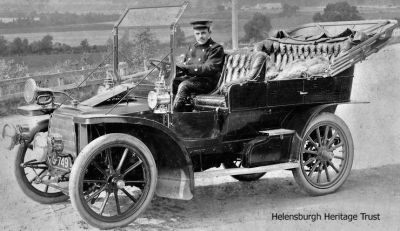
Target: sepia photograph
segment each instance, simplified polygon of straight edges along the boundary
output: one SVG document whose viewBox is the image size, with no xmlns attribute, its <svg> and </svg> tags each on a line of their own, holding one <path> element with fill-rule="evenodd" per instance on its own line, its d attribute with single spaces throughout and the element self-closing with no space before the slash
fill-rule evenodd
<svg viewBox="0 0 400 231">
<path fill-rule="evenodd" d="M 400 153 L 400 105 L 400 0 L 75 0 L 0 0 L 0 230 L 10 231 L 33 230 L 107 230 L 124 231 L 183 230 L 198 231 L 225 230 L 229 231 L 308 230 L 400 230 Z"/>
</svg>

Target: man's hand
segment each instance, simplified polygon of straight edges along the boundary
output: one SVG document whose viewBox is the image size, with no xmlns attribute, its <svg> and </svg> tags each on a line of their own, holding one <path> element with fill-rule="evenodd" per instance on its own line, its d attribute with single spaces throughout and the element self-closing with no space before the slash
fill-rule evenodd
<svg viewBox="0 0 400 231">
<path fill-rule="evenodd" d="M 177 69 L 176 67 L 177 71 L 177 75 L 186 75 L 187 73 L 186 65 L 182 63 L 177 63 L 176 65 Z"/>
</svg>

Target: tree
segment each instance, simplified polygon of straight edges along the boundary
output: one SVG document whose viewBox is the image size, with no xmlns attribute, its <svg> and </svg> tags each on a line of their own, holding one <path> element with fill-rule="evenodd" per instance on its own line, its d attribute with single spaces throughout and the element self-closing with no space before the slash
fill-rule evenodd
<svg viewBox="0 0 400 231">
<path fill-rule="evenodd" d="M 177 26 L 176 29 L 175 37 L 177 46 L 179 47 L 185 44 L 185 40 L 186 40 L 184 31 L 179 27 L 181 26 Z"/>
<path fill-rule="evenodd" d="M 156 55 L 157 49 L 158 51 L 159 42 L 160 41 L 156 40 L 154 34 L 152 33 L 151 32 L 149 28 L 147 28 L 142 31 L 138 33 L 134 36 L 133 43 L 132 51 L 133 57 L 133 64 L 138 67 L 143 65 L 144 61 L 145 60 Z"/>
<path fill-rule="evenodd" d="M 8 46 L 7 41 L 4 37 L 5 36 L 0 36 L 0 55 L 4 56 L 7 55 L 8 49 L 7 50 Z"/>
<path fill-rule="evenodd" d="M 45 54 L 50 54 L 52 50 L 53 42 L 53 37 L 51 35 L 47 35 L 45 36 L 44 36 L 40 42 L 40 52 L 47 53 Z"/>
<path fill-rule="evenodd" d="M 80 46 L 82 50 L 82 51 L 87 52 L 90 50 L 90 46 L 88 41 L 89 40 L 85 39 L 80 42 Z"/>
<path fill-rule="evenodd" d="M 242 39 L 243 42 L 252 42 L 262 40 L 265 38 L 265 34 L 267 34 L 272 27 L 271 25 L 270 18 L 267 16 L 260 13 L 255 13 L 250 21 L 247 22 L 244 26 L 245 35 Z"/>
<path fill-rule="evenodd" d="M 336 3 L 328 4 L 325 8 L 323 14 L 319 13 L 320 12 L 316 13 L 313 17 L 313 20 L 316 22 L 339 21 L 359 20 L 363 19 L 358 10 L 356 6 L 351 6 L 349 3 L 345 2 L 340 2 Z"/>
<path fill-rule="evenodd" d="M 37 54 L 41 52 L 41 42 L 39 41 L 33 41 L 29 46 L 30 51 L 34 54 Z"/>
<path fill-rule="evenodd" d="M 29 47 L 29 43 L 28 39 L 24 38 L 22 41 L 22 50 L 23 54 L 27 54 L 30 53 Z"/>
<path fill-rule="evenodd" d="M 16 37 L 10 45 L 9 47 L 10 51 L 10 54 L 13 55 L 22 55 L 23 51 L 23 45 L 22 41 L 20 37 Z"/>
</svg>

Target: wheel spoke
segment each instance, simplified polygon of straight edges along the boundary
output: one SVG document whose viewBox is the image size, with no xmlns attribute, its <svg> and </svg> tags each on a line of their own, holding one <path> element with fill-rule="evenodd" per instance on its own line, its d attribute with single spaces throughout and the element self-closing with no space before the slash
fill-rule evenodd
<svg viewBox="0 0 400 231">
<path fill-rule="evenodd" d="M 107 176 L 106 172 L 99 166 L 97 162 L 93 161 L 92 163 L 97 170 L 101 172 L 104 176 Z"/>
<path fill-rule="evenodd" d="M 328 169 L 326 164 L 324 164 L 326 176 L 328 182 L 330 182 L 330 177 Z"/>
<path fill-rule="evenodd" d="M 332 145 L 336 137 L 338 132 L 337 133 L 336 129 L 332 136 L 327 145 L 328 148 Z"/>
<path fill-rule="evenodd" d="M 49 186 L 47 184 L 45 187 L 45 192 L 48 193 Z M 49 174 L 48 179 L 49 181 L 51 177 L 51 176 Z"/>
<path fill-rule="evenodd" d="M 108 162 L 109 168 L 110 169 L 112 173 L 114 173 L 113 162 L 110 149 L 107 149 L 106 152 Z"/>
<path fill-rule="evenodd" d="M 140 160 L 126 170 L 122 175 L 122 178 L 126 176 L 125 175 L 129 173 L 131 171 L 137 167 L 144 162 L 141 161 L 143 160 L 138 159 Z"/>
<path fill-rule="evenodd" d="M 120 190 L 123 191 L 125 195 L 129 197 L 135 204 L 137 201 L 130 193 L 123 188 Z"/>
<path fill-rule="evenodd" d="M 36 171 L 34 171 L 36 175 L 37 176 L 33 177 L 34 178 L 30 180 L 29 183 L 32 184 L 34 180 L 35 180 L 43 174 L 46 170 L 47 169 L 43 169 L 39 174 L 36 174 Z"/>
<path fill-rule="evenodd" d="M 316 129 L 316 132 L 318 140 L 319 146 L 322 146 L 321 137 L 320 130 L 318 126 Z"/>
<path fill-rule="evenodd" d="M 318 155 L 317 151 L 307 150 L 307 148 L 304 152 L 309 154 Z"/>
<path fill-rule="evenodd" d="M 104 180 L 83 180 L 83 183 L 105 183 L 108 181 Z"/>
<path fill-rule="evenodd" d="M 313 146 L 318 149 L 319 147 L 317 143 L 315 143 L 315 142 L 310 136 L 309 134 L 307 137 L 308 142 L 309 140 Z"/>
<path fill-rule="evenodd" d="M 102 215 L 104 211 L 106 205 L 109 199 L 110 194 L 107 190 L 105 200 L 103 202 L 101 206 L 99 214 Z"/>
<path fill-rule="evenodd" d="M 120 173 L 120 171 L 124 162 L 125 159 L 128 153 L 129 149 L 127 147 L 124 151 L 120 161 L 116 169 L 116 172 L 119 173 Z"/>
<path fill-rule="evenodd" d="M 115 187 L 114 190 L 114 194 L 116 205 L 118 215 L 122 214 L 121 213 L 119 201 L 118 194 L 118 188 Z"/>
<path fill-rule="evenodd" d="M 87 202 L 89 202 L 96 197 L 102 192 L 105 190 L 107 185 L 105 185 L 97 191 L 92 194 L 92 195 L 87 198 L 86 199 Z"/>
<path fill-rule="evenodd" d="M 145 181 L 143 180 L 126 180 L 125 183 L 145 183 Z"/>
<path fill-rule="evenodd" d="M 334 156 L 334 158 L 342 160 L 344 160 L 344 158 L 339 156 Z"/>
<path fill-rule="evenodd" d="M 322 166 L 321 164 L 318 168 L 318 172 L 317 183 L 321 182 L 320 181 L 321 174 L 322 170 Z"/>
<path fill-rule="evenodd" d="M 338 172 L 339 174 L 339 171 L 333 163 L 334 162 L 328 161 L 329 166 L 331 166 L 337 174 Z"/>
<path fill-rule="evenodd" d="M 308 177 L 312 177 L 311 176 L 315 170 L 318 165 L 319 165 L 320 161 L 321 160 L 317 160 L 315 164 L 314 164 L 312 168 L 308 174 Z"/>
<path fill-rule="evenodd" d="M 330 129 L 328 125 L 326 126 L 325 127 L 324 138 L 323 143 L 325 146 L 328 142 L 328 135 L 329 129 Z"/>
<path fill-rule="evenodd" d="M 312 158 L 308 159 L 306 162 L 305 161 L 303 165 L 306 166 L 316 160 L 316 158 Z"/>
<path fill-rule="evenodd" d="M 329 150 L 332 151 L 336 150 L 338 148 L 343 146 L 344 144 L 345 143 L 341 142 L 340 143 L 330 148 Z"/>
</svg>

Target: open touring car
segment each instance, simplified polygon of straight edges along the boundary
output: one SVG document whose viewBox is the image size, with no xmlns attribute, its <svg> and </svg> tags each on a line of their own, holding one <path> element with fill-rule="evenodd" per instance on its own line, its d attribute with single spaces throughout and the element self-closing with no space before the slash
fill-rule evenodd
<svg viewBox="0 0 400 231">
<path fill-rule="evenodd" d="M 253 181 L 262 177 L 266 172 L 285 169 L 291 170 L 297 183 L 306 192 L 312 195 L 322 195 L 334 192 L 344 183 L 350 172 L 354 154 L 352 137 L 346 124 L 334 113 L 339 104 L 350 103 L 354 65 L 386 44 L 398 22 L 390 20 L 378 20 L 309 24 L 287 31 L 282 31 L 250 48 L 226 52 L 224 68 L 217 87 L 211 94 L 193 96 L 187 105 L 190 110 L 186 112 L 173 112 L 171 105 L 174 97 L 171 88 L 176 72 L 175 60 L 177 56 L 175 36 L 176 26 L 186 7 L 186 3 L 179 6 L 136 8 L 127 9 L 114 27 L 114 79 L 108 79 L 109 87 L 93 97 L 81 102 L 73 100 L 69 105 L 55 102 L 53 97 L 59 93 L 47 88 L 39 88 L 32 79 L 25 86 L 25 99 L 36 104 L 20 107 L 21 112 L 31 116 L 46 114 L 50 116 L 31 127 L 6 125 L 3 130 L 3 138 L 11 138 L 13 146 L 20 143 L 14 165 L 18 183 L 27 196 L 40 203 L 56 203 L 70 199 L 74 207 L 88 224 L 101 228 L 110 228 L 127 225 L 143 212 L 154 196 L 188 200 L 192 198 L 196 177 L 208 177 L 230 175 L 240 181 Z M 150 60 L 159 74 L 155 82 L 147 81 L 148 73 L 139 80 L 133 81 L 127 76 L 120 76 L 119 67 L 118 30 L 137 26 L 167 26 L 170 33 L 169 47 L 159 60 Z M 149 15 L 155 16 L 155 20 L 146 20 Z"/>
</svg>

